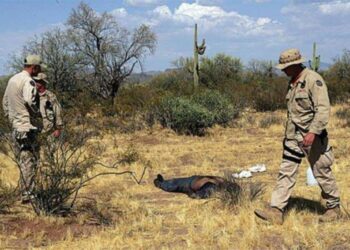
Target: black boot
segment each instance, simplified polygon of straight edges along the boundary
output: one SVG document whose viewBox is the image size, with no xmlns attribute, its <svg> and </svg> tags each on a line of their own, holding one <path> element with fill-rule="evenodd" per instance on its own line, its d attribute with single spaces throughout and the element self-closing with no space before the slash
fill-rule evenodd
<svg viewBox="0 0 350 250">
<path fill-rule="evenodd" d="M 156 179 L 154 179 L 154 185 L 159 188 L 161 183 L 165 180 L 164 179 L 162 175 L 158 174 Z"/>
</svg>

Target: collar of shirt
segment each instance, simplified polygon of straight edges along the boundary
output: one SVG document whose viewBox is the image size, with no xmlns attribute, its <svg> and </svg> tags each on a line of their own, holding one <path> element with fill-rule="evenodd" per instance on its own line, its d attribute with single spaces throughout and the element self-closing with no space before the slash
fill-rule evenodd
<svg viewBox="0 0 350 250">
<path fill-rule="evenodd" d="M 28 75 L 26 76 L 31 77 L 31 75 L 29 74 L 30 73 L 25 70 L 22 70 L 22 73 Z"/>
<path fill-rule="evenodd" d="M 305 69 L 303 69 L 293 82 L 291 79 L 289 83 L 290 84 L 290 88 L 294 88 L 295 87 L 299 85 L 297 84 L 304 82 L 306 77 L 306 75 L 308 71 L 308 70 L 306 67 Z"/>
<path fill-rule="evenodd" d="M 47 90 L 43 91 L 45 92 L 38 92 L 39 94 L 39 96 L 44 96 L 47 92 Z"/>
</svg>

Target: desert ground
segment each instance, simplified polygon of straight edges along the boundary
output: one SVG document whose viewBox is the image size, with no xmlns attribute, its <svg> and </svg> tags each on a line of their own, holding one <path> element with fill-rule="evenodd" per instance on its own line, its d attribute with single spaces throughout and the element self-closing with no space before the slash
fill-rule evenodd
<svg viewBox="0 0 350 250">
<path fill-rule="evenodd" d="M 22 204 L 18 201 L 5 212 L 0 215 L 0 249 L 239 249 L 350 249 L 350 220 L 344 216 L 342 220 L 321 224 L 317 221 L 323 210 L 323 203 L 318 186 L 310 187 L 306 185 L 307 160 L 301 164 L 297 182 L 283 225 L 270 225 L 256 219 L 253 210 L 264 206 L 268 201 L 276 179 L 282 152 L 283 127 L 285 111 L 270 113 L 245 112 L 238 120 L 233 128 L 214 127 L 203 137 L 177 135 L 172 131 L 158 126 L 131 133 L 106 133 L 93 139 L 101 148 L 101 158 L 108 163 L 113 162 L 117 154 L 132 145 L 140 155 L 151 162 L 151 167 L 147 171 L 141 183 L 137 184 L 127 175 L 102 177 L 93 181 L 80 195 L 76 214 L 66 217 L 39 217 L 35 215 L 30 206 Z M 214 198 L 206 200 L 192 199 L 182 194 L 166 193 L 154 187 L 153 180 L 159 172 L 167 178 L 199 174 L 224 176 L 245 169 L 257 163 L 264 163 L 267 167 L 267 172 L 254 174 L 252 178 L 239 181 L 241 185 L 246 186 L 250 183 L 261 183 L 265 186 L 263 194 L 253 201 L 243 200 L 236 205 L 229 205 L 221 199 Z M 349 142 L 350 134 L 349 128 L 344 126 L 344 122 L 335 115 L 340 106 L 334 106 L 332 110 L 332 117 L 329 126 L 330 142 L 333 146 L 336 159 L 333 169 L 340 189 L 343 206 L 346 210 L 350 211 L 350 165 L 349 158 L 350 146 Z M 0 155 L 1 177 L 4 182 L 16 185 L 18 178 L 18 171 L 14 164 L 4 155 Z M 261 128 L 262 122 L 271 117 L 278 118 L 276 123 L 267 128 Z M 124 166 L 140 175 L 143 168 L 139 163 Z"/>
</svg>

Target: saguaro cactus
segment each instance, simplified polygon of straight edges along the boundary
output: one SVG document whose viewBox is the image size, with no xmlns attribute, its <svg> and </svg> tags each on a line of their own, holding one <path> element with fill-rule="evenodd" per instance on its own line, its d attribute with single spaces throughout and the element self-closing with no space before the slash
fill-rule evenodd
<svg viewBox="0 0 350 250">
<path fill-rule="evenodd" d="M 314 41 L 313 46 L 313 55 L 312 60 L 309 60 L 309 65 L 311 69 L 317 72 L 319 70 L 320 64 L 320 55 L 316 56 L 316 44 Z"/>
<path fill-rule="evenodd" d="M 206 48 L 205 43 L 205 39 L 203 39 L 202 43 L 199 47 L 197 41 L 197 24 L 195 24 L 194 39 L 194 60 L 193 70 L 194 82 L 194 86 L 197 87 L 199 83 L 199 55 L 203 55 L 205 51 Z"/>
</svg>

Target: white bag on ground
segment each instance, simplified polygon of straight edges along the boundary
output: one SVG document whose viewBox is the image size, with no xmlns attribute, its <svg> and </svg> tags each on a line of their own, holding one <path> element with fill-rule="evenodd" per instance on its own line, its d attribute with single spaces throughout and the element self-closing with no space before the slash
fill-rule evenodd
<svg viewBox="0 0 350 250">
<path fill-rule="evenodd" d="M 248 169 L 250 172 L 254 173 L 261 172 L 265 172 L 266 170 L 266 165 L 264 164 L 258 164 L 254 165 Z"/>
</svg>

